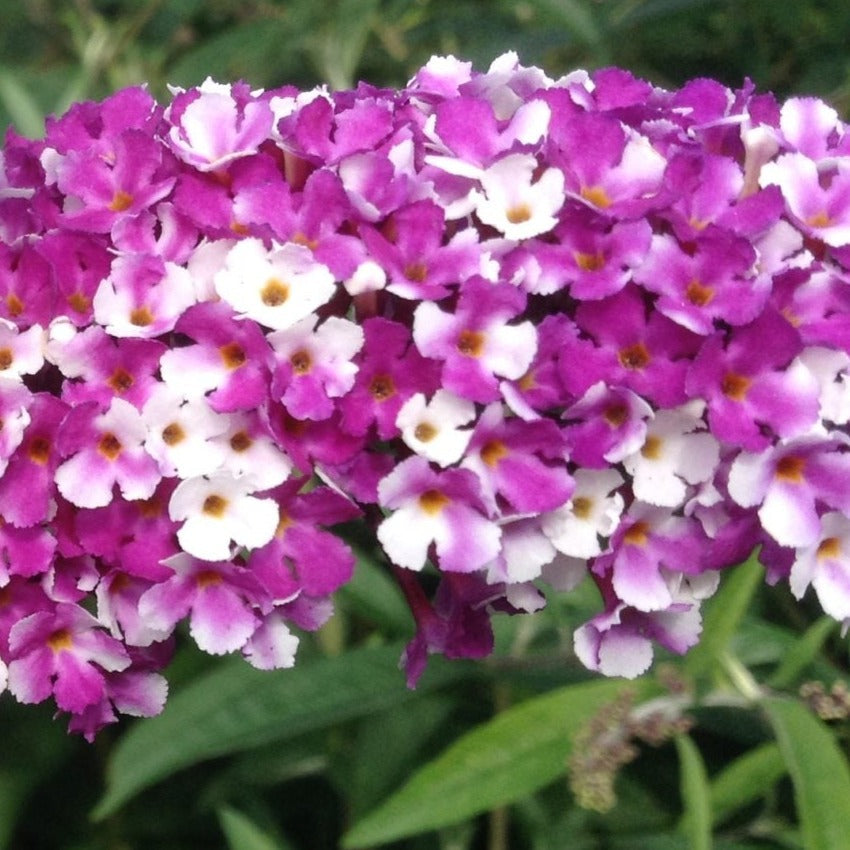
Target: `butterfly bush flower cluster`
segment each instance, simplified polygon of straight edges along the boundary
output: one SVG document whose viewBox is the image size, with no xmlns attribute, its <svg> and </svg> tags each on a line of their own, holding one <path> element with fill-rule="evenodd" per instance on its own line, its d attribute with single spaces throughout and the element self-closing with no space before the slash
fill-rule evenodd
<svg viewBox="0 0 850 850">
<path fill-rule="evenodd" d="M 402 660 L 414 684 L 431 653 L 478 658 L 492 650 L 491 613 L 539 610 L 548 589 L 567 592 L 589 575 L 600 591 L 600 611 L 575 632 L 575 652 L 587 667 L 609 675 L 637 676 L 650 665 L 654 644 L 683 653 L 700 638 L 700 603 L 715 591 L 720 573 L 759 547 L 770 581 L 786 581 L 799 598 L 811 587 L 828 615 L 850 622 L 850 135 L 832 108 L 811 97 L 780 102 L 747 84 L 734 91 L 705 78 L 667 92 L 616 68 L 553 79 L 509 53 L 481 74 L 455 58 L 433 58 L 402 90 L 258 90 L 208 81 L 160 105 L 140 86 L 49 120 L 42 141 L 7 135 L 0 166 L 0 687 L 25 704 L 51 699 L 88 738 L 120 714 L 155 715 L 167 696 L 163 675 L 179 622 L 209 654 L 239 653 L 262 670 L 293 665 L 299 631 L 318 628 L 331 614 L 333 593 L 351 578 L 355 559 L 338 526 L 356 521 L 369 529 L 411 608 L 416 630 Z"/>
</svg>

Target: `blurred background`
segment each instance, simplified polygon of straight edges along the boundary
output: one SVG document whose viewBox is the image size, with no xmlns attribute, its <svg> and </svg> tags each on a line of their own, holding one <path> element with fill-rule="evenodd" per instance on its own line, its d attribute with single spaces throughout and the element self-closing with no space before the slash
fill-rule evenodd
<svg viewBox="0 0 850 850">
<path fill-rule="evenodd" d="M 303 639 L 297 670 L 252 678 L 246 664 L 202 656 L 186 641 L 168 672 L 175 701 L 162 720 L 107 729 L 93 746 L 66 734 L 64 719 L 53 720 L 49 705 L 23 708 L 0 696 L 0 850 L 335 850 L 346 831 L 452 740 L 474 731 L 500 710 L 587 678 L 570 654 L 572 629 L 599 608 L 595 591 L 586 587 L 552 603 L 539 617 L 499 619 L 496 655 L 486 664 L 465 666 L 435 659 L 420 691 L 407 692 L 394 662 L 413 625 L 395 586 L 366 557 L 338 601 L 338 613 L 318 636 Z M 746 77 L 778 95 L 818 94 L 850 114 L 850 17 L 844 0 L 261 0 L 0 0 L 0 131 L 12 123 L 24 136 L 41 136 L 45 114 L 62 113 L 73 101 L 102 98 L 118 88 L 147 81 L 156 97 L 167 98 L 167 84 L 189 87 L 211 77 L 268 88 L 286 84 L 348 88 L 359 80 L 400 87 L 432 54 L 455 54 L 483 70 L 506 49 L 555 76 L 573 69 L 618 65 L 670 89 L 701 75 L 738 87 Z M 617 803 L 604 812 L 577 806 L 562 776 L 537 794 L 514 793 L 511 806 L 449 811 L 438 771 L 417 786 L 437 814 L 399 839 L 349 840 L 348 847 L 386 846 L 394 850 L 679 850 L 686 845 L 679 823 L 684 798 L 677 764 L 689 763 L 708 789 L 700 759 L 665 736 L 618 778 Z M 847 680 L 847 644 L 814 604 L 797 605 L 786 589 L 765 587 L 753 570 L 714 606 L 710 647 L 727 646 L 740 668 L 725 673 L 706 652 L 698 662 L 678 662 L 673 674 L 695 677 L 705 693 L 746 675 L 796 694 L 805 682 L 832 717 L 835 746 L 847 751 L 850 705 L 845 687 L 831 702 L 816 688 Z M 743 704 L 697 706 L 694 732 L 715 796 L 715 850 L 797 850 L 808 846 L 793 813 L 791 784 L 764 717 Z M 831 800 L 813 767 L 813 805 L 849 804 Z M 361 689 L 341 693 L 337 677 L 346 669 Z M 106 790 L 112 797 L 96 823 L 89 815 Z M 847 847 L 844 827 L 835 842 L 817 847 Z"/>
<path fill-rule="evenodd" d="M 517 50 L 523 63 L 543 66 L 553 76 L 572 69 L 619 65 L 662 85 L 673 87 L 694 76 L 712 76 L 736 87 L 746 77 L 782 96 L 802 92 L 824 95 L 846 114 L 850 101 L 850 21 L 845 0 L 797 0 L 791 4 L 763 0 L 324 0 L 31 0 L 0 0 L 0 128 L 11 122 L 25 135 L 39 135 L 43 114 L 63 111 L 72 101 L 102 97 L 120 87 L 146 81 L 161 98 L 167 83 L 187 87 L 209 76 L 225 81 L 244 79 L 256 87 L 323 84 L 346 89 L 362 79 L 378 84 L 401 85 L 433 54 L 456 54 L 484 69 L 494 57 L 508 49 Z"/>
</svg>

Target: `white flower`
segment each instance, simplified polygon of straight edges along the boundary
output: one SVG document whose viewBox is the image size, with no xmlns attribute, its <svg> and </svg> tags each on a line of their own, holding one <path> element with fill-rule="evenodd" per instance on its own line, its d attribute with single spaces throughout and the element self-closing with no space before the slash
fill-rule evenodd
<svg viewBox="0 0 850 850">
<path fill-rule="evenodd" d="M 0 376 L 8 378 L 20 379 L 23 374 L 36 374 L 41 368 L 44 362 L 43 352 L 45 337 L 45 330 L 36 323 L 25 331 L 19 332 L 17 326 L 6 320 L 0 318 Z"/>
<path fill-rule="evenodd" d="M 414 394 L 400 409 L 395 423 L 401 431 L 404 442 L 418 454 L 444 467 L 448 466 L 458 461 L 464 453 L 471 437 L 471 430 L 460 430 L 475 417 L 475 405 L 468 400 L 459 397 L 441 388 L 435 393 L 430 402 L 426 402 L 423 393 Z"/>
<path fill-rule="evenodd" d="M 813 586 L 824 611 L 834 619 L 846 621 L 850 616 L 850 520 L 841 513 L 832 511 L 821 517 L 821 530 L 819 536 L 812 544 L 798 547 L 789 578 L 791 590 L 798 599 L 802 598 L 809 584 Z"/>
<path fill-rule="evenodd" d="M 236 412 L 229 415 L 227 429 L 211 442 L 222 452 L 221 469 L 230 473 L 235 477 L 250 476 L 257 490 L 266 490 L 281 484 L 288 478 L 292 468 L 291 460 L 275 444 L 272 438 L 261 430 L 257 423 L 257 419 L 245 412 Z"/>
<path fill-rule="evenodd" d="M 182 395 L 166 384 L 157 384 L 142 411 L 142 416 L 149 433 L 144 444 L 146 450 L 157 462 L 161 474 L 169 477 L 176 475 L 183 479 L 196 477 L 213 472 L 223 463 L 225 450 L 211 439 L 227 431 L 229 423 L 228 417 L 213 411 L 203 397 L 185 401 Z"/>
<path fill-rule="evenodd" d="M 95 319 L 111 336 L 120 338 L 131 337 L 151 338 L 172 330 L 179 316 L 196 301 L 195 287 L 190 274 L 186 269 L 171 262 L 160 263 L 140 255 L 124 255 L 115 259 L 109 276 L 100 283 L 92 301 Z"/>
<path fill-rule="evenodd" d="M 282 330 L 290 327 L 330 300 L 336 290 L 335 280 L 329 269 L 315 259 L 307 247 L 293 243 L 275 246 L 268 252 L 260 239 L 248 238 L 237 242 L 227 255 L 225 267 L 214 276 L 215 290 L 221 298 L 231 305 L 240 317 L 252 319 L 273 330 Z"/>
<path fill-rule="evenodd" d="M 382 267 L 372 260 L 364 260 L 355 270 L 349 279 L 344 282 L 345 289 L 352 296 L 383 289 L 386 284 L 386 273 Z"/>
<path fill-rule="evenodd" d="M 279 510 L 274 500 L 258 498 L 250 494 L 258 488 L 250 477 L 236 478 L 228 473 L 217 473 L 206 477 L 187 479 L 179 484 L 172 495 L 169 505 L 169 515 L 173 521 L 184 521 L 177 533 L 178 541 L 185 552 L 202 560 L 221 561 L 231 559 L 231 543 L 251 549 L 263 546 L 272 539 L 279 523 Z"/>
<path fill-rule="evenodd" d="M 277 613 L 271 613 L 257 629 L 241 650 L 244 657 L 255 668 L 264 670 L 290 668 L 294 666 L 295 660 L 295 655 L 299 642 L 299 638 L 291 633 L 283 617 Z"/>
<path fill-rule="evenodd" d="M 143 443 L 148 433 L 140 414 L 131 403 L 115 397 L 106 412 L 97 415 L 86 425 L 87 439 L 79 449 L 59 466 L 55 473 L 56 485 L 62 496 L 78 507 L 87 508 L 103 507 L 112 501 L 114 485 L 118 484 L 123 497 L 128 500 L 147 499 L 152 495 L 161 477 L 154 461 L 144 450 Z"/>
<path fill-rule="evenodd" d="M 805 349 L 799 354 L 799 359 L 816 378 L 820 386 L 820 418 L 836 425 L 846 425 L 850 420 L 850 358 L 845 352 L 826 348 L 813 346 Z"/>
<path fill-rule="evenodd" d="M 647 424 L 647 432 L 642 448 L 623 460 L 624 467 L 633 479 L 634 495 L 640 500 L 656 506 L 676 507 L 683 503 L 687 495 L 687 484 L 696 484 L 711 479 L 719 460 L 719 444 L 713 436 L 705 431 L 693 433 L 704 424 L 693 406 L 687 405 L 677 409 L 660 411 Z"/>
<path fill-rule="evenodd" d="M 333 316 L 329 317 L 316 329 L 317 315 L 308 315 L 291 327 L 268 334 L 268 341 L 276 353 L 278 364 L 271 391 L 278 396 L 292 415 L 298 418 L 323 419 L 331 415 L 333 406 L 329 399 L 338 398 L 346 394 L 353 386 L 358 367 L 352 360 L 364 343 L 364 332 L 360 326 L 349 320 Z"/>
<path fill-rule="evenodd" d="M 545 170 L 536 181 L 532 182 L 538 164 L 535 156 L 523 154 L 511 154 L 497 161 L 483 172 L 480 179 L 483 193 L 473 192 L 477 215 L 482 222 L 493 227 L 510 239 L 522 240 L 550 231 L 557 223 L 556 213 L 560 210 L 565 200 L 564 175 L 559 169 L 553 167 Z"/>
<path fill-rule="evenodd" d="M 542 520 L 542 528 L 554 547 L 563 554 L 580 559 L 592 558 L 601 553 L 600 537 L 607 538 L 616 528 L 624 507 L 623 497 L 618 493 L 610 494 L 624 482 L 622 478 L 614 469 L 600 470 L 579 469 L 574 473 L 575 489 L 569 502 L 564 506 L 545 515 Z"/>
</svg>

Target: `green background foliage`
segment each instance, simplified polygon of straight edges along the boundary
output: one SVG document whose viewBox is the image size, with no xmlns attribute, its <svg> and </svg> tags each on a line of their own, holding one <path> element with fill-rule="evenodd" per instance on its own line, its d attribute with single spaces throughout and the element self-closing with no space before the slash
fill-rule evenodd
<svg viewBox="0 0 850 850">
<path fill-rule="evenodd" d="M 244 79 L 258 87 L 325 84 L 344 89 L 363 79 L 377 84 L 400 85 L 431 55 L 453 53 L 484 67 L 505 49 L 516 49 L 524 63 L 540 65 L 553 75 L 579 67 L 622 66 L 663 85 L 675 86 L 694 76 L 711 76 L 736 86 L 746 77 L 782 96 L 798 91 L 824 95 L 840 108 L 850 103 L 850 64 L 845 47 L 850 41 L 850 21 L 844 0 L 801 0 L 792 4 L 757 0 L 323 0 L 29 0 L 0 0 L 0 127 L 13 120 L 23 133 L 39 133 L 42 114 L 63 110 L 74 100 L 102 97 L 119 87 L 147 81 L 156 95 L 165 96 L 167 84 L 190 86 L 210 76 L 225 81 Z"/>
<path fill-rule="evenodd" d="M 633 685 L 596 679 L 583 670 L 571 651 L 571 631 L 599 608 L 589 581 L 533 617 L 497 618 L 497 652 L 486 662 L 471 664 L 434 659 L 417 691 L 407 691 L 396 660 L 414 625 L 375 553 L 363 550 L 354 582 L 339 595 L 337 614 L 318 635 L 304 637 L 296 670 L 259 674 L 238 660 L 205 658 L 184 639 L 169 673 L 172 697 L 162 717 L 107 729 L 92 747 L 69 735 L 47 706 L 23 707 L 0 697 L 0 850 L 210 850 L 322 850 L 385 847 L 395 850 L 641 850 L 794 848 L 844 850 L 850 847 L 850 774 L 847 759 L 847 643 L 810 598 L 799 605 L 784 588 L 767 588 L 754 561 L 731 573 L 707 607 L 702 647 L 683 660 L 660 656 L 654 672 Z M 734 86 L 750 76 L 762 90 L 823 95 L 847 115 L 850 104 L 850 21 L 845 0 L 334 0 L 75 0 L 0 0 L 0 124 L 37 137 L 45 114 L 144 80 L 160 98 L 173 86 L 241 78 L 260 88 L 281 85 L 348 87 L 361 79 L 388 86 L 402 85 L 432 53 L 454 53 L 483 67 L 508 48 L 552 74 L 616 64 L 671 88 L 694 76 L 712 76 Z"/>
</svg>

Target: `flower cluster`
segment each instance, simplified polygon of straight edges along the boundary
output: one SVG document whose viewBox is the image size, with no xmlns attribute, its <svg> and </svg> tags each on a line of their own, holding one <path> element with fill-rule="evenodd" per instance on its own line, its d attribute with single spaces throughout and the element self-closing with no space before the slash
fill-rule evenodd
<svg viewBox="0 0 850 850">
<path fill-rule="evenodd" d="M 850 621 L 850 135 L 832 108 L 810 97 L 779 102 L 748 84 L 736 92 L 705 78 L 667 92 L 616 68 L 552 78 L 506 54 L 482 74 L 454 58 L 434 58 L 402 90 L 258 90 L 208 81 L 160 106 L 139 86 L 48 120 L 43 141 L 9 134 L 0 157 L 0 684 L 26 704 L 50 698 L 89 737 L 120 713 L 150 715 L 162 708 L 173 630 L 185 618 L 196 644 L 212 654 L 240 652 L 259 669 L 292 665 L 300 629 L 315 629 L 330 615 L 332 593 L 351 577 L 355 557 L 331 527 L 355 519 L 371 527 L 412 610 L 417 631 L 403 658 L 413 684 L 431 652 L 474 658 L 492 649 L 491 611 L 533 611 L 544 605 L 543 589 L 569 590 L 589 574 L 600 590 L 603 610 L 575 633 L 575 652 L 588 667 L 610 675 L 636 676 L 650 665 L 654 642 L 680 653 L 699 640 L 701 601 L 713 593 L 720 573 L 759 547 L 771 581 L 786 579 L 799 597 L 812 585 L 827 614 Z"/>
</svg>

